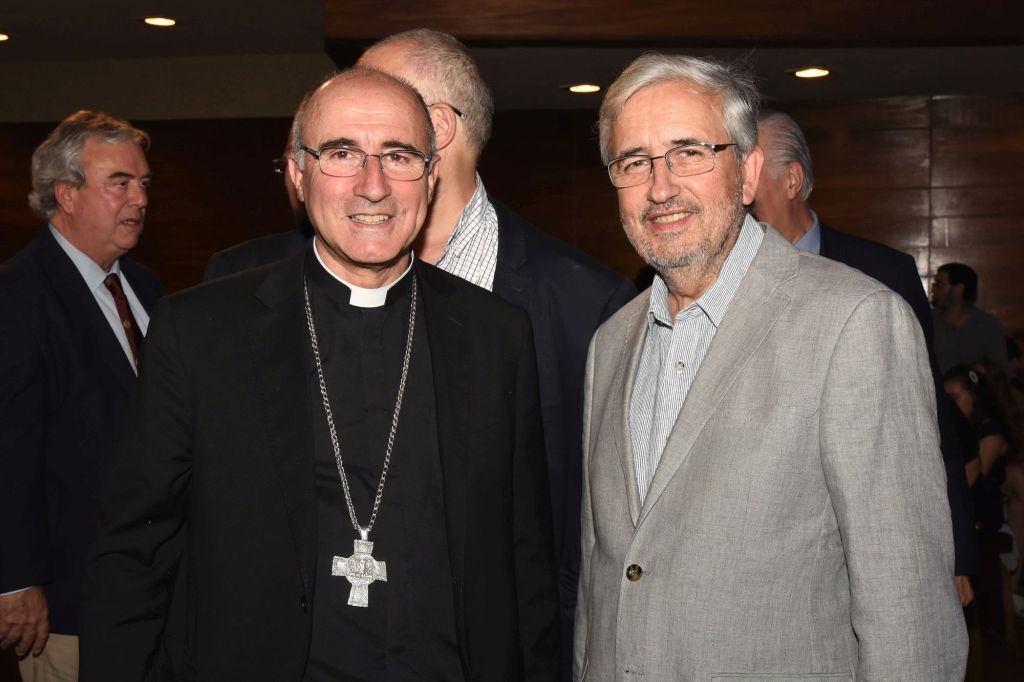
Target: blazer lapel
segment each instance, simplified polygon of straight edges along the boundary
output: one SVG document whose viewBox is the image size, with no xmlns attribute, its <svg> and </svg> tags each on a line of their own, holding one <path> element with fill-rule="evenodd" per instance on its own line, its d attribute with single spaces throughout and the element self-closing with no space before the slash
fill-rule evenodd
<svg viewBox="0 0 1024 682">
<path fill-rule="evenodd" d="M 525 244 L 522 233 L 513 222 L 506 208 L 500 204 L 492 202 L 498 219 L 499 233 L 499 241 L 493 292 L 503 299 L 526 310 L 529 310 L 529 280 L 520 271 L 526 259 Z"/>
<path fill-rule="evenodd" d="M 460 645 L 466 642 L 464 604 L 461 589 L 465 574 L 466 528 L 469 512 L 467 508 L 468 452 L 466 416 L 471 414 L 469 375 L 471 353 L 465 322 L 469 312 L 452 299 L 453 290 L 434 268 L 416 260 L 415 271 L 420 285 L 433 374 L 438 442 L 442 471 L 449 559 L 453 575 L 456 579 L 456 624 Z"/>
<path fill-rule="evenodd" d="M 798 252 L 769 228 L 759 251 L 739 286 L 686 398 L 666 445 L 640 513 L 640 524 L 645 519 L 689 454 L 700 433 L 752 356 L 767 336 L 776 321 L 790 303 L 790 297 L 780 285 L 798 274 Z"/>
<path fill-rule="evenodd" d="M 303 305 L 302 275 L 304 255 L 300 255 L 287 260 L 271 270 L 255 295 L 264 308 L 248 323 L 253 365 L 253 371 L 263 410 L 262 414 L 263 426 L 287 511 L 306 591 L 313 590 L 317 547 L 316 532 L 316 496 L 313 458 L 312 417 L 321 413 L 310 401 L 310 382 L 313 376 L 309 339 Z"/>
<path fill-rule="evenodd" d="M 95 347 L 95 353 L 82 353 L 86 357 L 98 357 L 108 369 L 108 374 L 130 395 L 136 381 L 136 375 L 129 360 L 95 298 L 72 261 L 55 240 L 48 227 L 44 227 L 37 243 L 44 266 L 42 270 L 69 320 L 73 321 L 74 327 L 87 329 L 89 338 Z"/>
<path fill-rule="evenodd" d="M 627 337 L 612 383 L 612 387 L 609 396 L 614 401 L 612 408 L 619 412 L 611 421 L 614 432 L 614 440 L 622 468 L 630 516 L 634 527 L 638 525 L 641 507 L 635 471 L 630 422 L 630 407 L 632 392 L 638 370 L 647 330 L 646 304 L 628 324 Z M 641 295 L 649 300 L 650 295 L 649 291 Z"/>
</svg>

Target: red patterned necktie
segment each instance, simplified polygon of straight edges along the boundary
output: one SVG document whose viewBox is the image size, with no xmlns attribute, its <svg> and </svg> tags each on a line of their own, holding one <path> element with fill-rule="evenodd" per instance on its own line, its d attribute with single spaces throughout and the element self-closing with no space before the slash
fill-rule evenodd
<svg viewBox="0 0 1024 682">
<path fill-rule="evenodd" d="M 104 280 L 104 284 L 111 293 L 134 360 L 134 365 L 138 366 L 140 352 L 143 336 L 131 311 L 130 307 L 117 273 L 110 273 Z"/>
</svg>

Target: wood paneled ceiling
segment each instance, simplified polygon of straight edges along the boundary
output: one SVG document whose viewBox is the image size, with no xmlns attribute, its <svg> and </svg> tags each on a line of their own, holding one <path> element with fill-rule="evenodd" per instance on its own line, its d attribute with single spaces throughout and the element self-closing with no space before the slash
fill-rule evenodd
<svg viewBox="0 0 1024 682">
<path fill-rule="evenodd" d="M 554 0 L 417 0 L 324 0 L 324 33 L 328 41 L 356 43 L 374 40 L 394 32 L 425 26 L 449 32 L 475 44 L 639 44 L 715 46 L 892 46 L 1020 44 L 1024 38 L 1024 4 L 1018 0 L 809 0 L 650 0 L 642 3 L 623 0 L 587 0 L 573 3 Z"/>
</svg>

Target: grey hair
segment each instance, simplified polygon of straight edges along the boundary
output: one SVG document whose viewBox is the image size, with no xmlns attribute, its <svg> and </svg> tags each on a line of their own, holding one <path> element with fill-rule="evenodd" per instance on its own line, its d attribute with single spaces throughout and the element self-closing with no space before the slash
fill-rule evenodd
<svg viewBox="0 0 1024 682">
<path fill-rule="evenodd" d="M 813 189 L 813 164 L 809 148 L 804 133 L 794 119 L 783 112 L 770 110 L 761 113 L 758 117 L 758 125 L 762 128 L 769 128 L 773 135 L 773 142 L 771 151 L 763 147 L 765 154 L 765 165 L 774 178 L 779 171 L 793 161 L 798 163 L 803 171 L 803 180 L 800 190 L 801 200 L 808 201 Z"/>
<path fill-rule="evenodd" d="M 424 28 L 401 32 L 382 39 L 366 50 L 364 58 L 375 49 L 387 46 L 408 45 L 410 49 L 405 56 L 405 63 L 411 69 L 413 83 L 422 93 L 428 104 L 445 103 L 461 111 L 471 144 L 478 154 L 483 150 L 491 135 L 494 107 L 492 95 L 467 47 L 452 35 L 431 29 Z"/>
<path fill-rule="evenodd" d="M 85 176 L 81 161 L 81 154 L 87 140 L 95 140 L 106 143 L 133 142 L 143 151 L 148 149 L 150 142 L 148 134 L 131 126 L 127 121 L 99 112 L 81 110 L 64 119 L 34 151 L 31 162 L 32 190 L 28 197 L 29 206 L 43 218 L 50 218 L 58 207 L 55 189 L 57 183 L 65 183 L 80 188 L 85 182 Z"/>
<path fill-rule="evenodd" d="M 437 149 L 436 136 L 427 105 L 418 90 L 405 80 L 379 70 L 360 66 L 354 66 L 331 75 L 315 86 L 300 100 L 290 131 L 291 151 L 297 166 L 301 171 L 304 167 L 303 139 L 306 121 L 310 110 L 316 103 L 318 94 L 332 83 L 358 79 L 367 79 L 379 82 L 396 84 L 406 89 L 413 95 L 424 118 L 429 140 L 427 154 L 430 159 L 435 160 Z"/>
<path fill-rule="evenodd" d="M 600 109 L 598 125 L 601 155 L 605 164 L 612 160 L 611 139 L 612 128 L 626 103 L 637 91 L 650 86 L 680 81 L 690 83 L 711 94 L 722 97 L 724 126 L 732 142 L 737 159 L 742 160 L 757 144 L 756 114 L 759 106 L 760 97 L 750 70 L 740 64 L 726 65 L 706 58 L 650 53 L 639 57 L 631 63 L 608 89 Z"/>
</svg>

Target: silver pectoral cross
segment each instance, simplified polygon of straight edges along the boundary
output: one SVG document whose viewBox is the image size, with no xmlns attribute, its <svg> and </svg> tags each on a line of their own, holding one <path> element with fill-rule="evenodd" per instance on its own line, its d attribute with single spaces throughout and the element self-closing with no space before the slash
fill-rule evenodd
<svg viewBox="0 0 1024 682">
<path fill-rule="evenodd" d="M 363 539 L 354 539 L 354 550 L 352 556 L 347 558 L 337 556 L 333 557 L 332 570 L 332 575 L 346 577 L 351 585 L 349 598 L 347 603 L 351 606 L 368 607 L 368 585 L 376 580 L 387 581 L 386 566 L 385 561 L 377 561 L 372 557 L 373 543 Z"/>
</svg>

